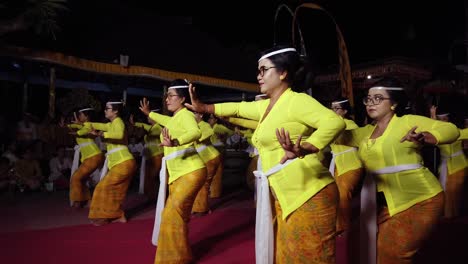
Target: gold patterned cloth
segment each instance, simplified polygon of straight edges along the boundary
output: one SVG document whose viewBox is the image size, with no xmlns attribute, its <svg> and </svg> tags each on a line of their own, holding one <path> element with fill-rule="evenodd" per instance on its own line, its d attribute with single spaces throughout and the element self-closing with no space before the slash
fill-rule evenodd
<svg viewBox="0 0 468 264">
<path fill-rule="evenodd" d="M 124 212 L 122 206 L 124 200 L 131 180 L 137 169 L 136 161 L 133 158 L 114 165 L 107 173 L 105 177 L 98 183 L 94 191 L 89 213 L 89 219 L 114 219 L 124 216 Z"/>
<path fill-rule="evenodd" d="M 91 199 L 91 194 L 89 189 L 86 185 L 86 182 L 94 171 L 102 166 L 104 161 L 104 156 L 103 152 L 98 154 L 90 157 L 84 160 L 78 168 L 74 173 L 71 178 L 69 195 L 71 203 L 76 202 L 80 202 L 87 201 Z"/>
<path fill-rule="evenodd" d="M 301 206 L 292 213 L 284 220 L 282 218 L 282 211 L 279 202 L 275 199 L 276 219 L 277 223 L 275 240 L 276 244 L 275 251 L 275 264 L 297 263 L 312 264 L 335 264 L 335 239 L 336 217 L 338 205 L 338 190 L 336 184 L 333 183 L 326 186 Z"/>
<path fill-rule="evenodd" d="M 147 160 L 147 163 L 145 167 L 144 193 L 147 198 L 148 196 L 148 199 L 156 201 L 157 195 L 157 190 L 159 183 L 159 172 L 161 168 L 161 165 L 163 154 L 159 154 L 154 156 Z"/>
<path fill-rule="evenodd" d="M 377 264 L 411 264 L 413 257 L 427 239 L 436 226 L 442 215 L 444 206 L 444 194 L 441 192 L 435 196 L 418 203 L 404 211 L 392 216 L 391 217 L 387 207 L 380 207 L 378 213 L 378 226 L 377 249 Z"/>
<path fill-rule="evenodd" d="M 220 167 L 221 160 L 219 155 L 213 159 L 209 161 L 205 164 L 207 169 L 207 175 L 205 183 L 198 193 L 193 205 L 192 212 L 203 213 L 210 211 L 209 204 L 209 193 L 212 181 L 215 175 L 220 173 L 221 168 Z"/>
<path fill-rule="evenodd" d="M 460 170 L 448 175 L 445 185 L 445 200 L 444 217 L 451 218 L 456 217 L 460 215 L 463 190 L 465 183 L 468 168 L 463 168 L 465 169 Z"/>
<path fill-rule="evenodd" d="M 337 233 L 344 231 L 349 229 L 351 223 L 352 203 L 351 205 L 352 197 L 353 193 L 358 186 L 362 175 L 364 170 L 361 168 L 349 171 L 334 179 L 338 187 L 340 200 L 339 201 L 339 206 L 337 218 Z"/>
<path fill-rule="evenodd" d="M 204 167 L 180 177 L 169 185 L 169 195 L 167 199 L 165 207 L 162 214 L 161 227 L 158 239 L 155 261 L 156 264 L 180 264 L 191 263 L 192 259 L 192 253 L 188 238 L 188 226 L 194 201 L 199 191 L 205 185 L 208 170 Z"/>
</svg>

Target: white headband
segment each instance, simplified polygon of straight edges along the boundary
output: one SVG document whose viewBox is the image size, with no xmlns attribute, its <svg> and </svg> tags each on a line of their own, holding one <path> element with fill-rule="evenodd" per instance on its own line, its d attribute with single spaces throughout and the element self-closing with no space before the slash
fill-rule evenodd
<svg viewBox="0 0 468 264">
<path fill-rule="evenodd" d="M 368 90 L 377 89 L 388 90 L 403 91 L 404 89 L 400 87 L 390 87 L 378 86 L 374 86 L 376 87 L 372 87 Z"/>
<path fill-rule="evenodd" d="M 161 109 L 154 109 L 152 110 L 150 111 L 152 112 L 157 112 Z"/>
<path fill-rule="evenodd" d="M 107 104 L 123 104 L 123 102 L 119 101 L 111 101 L 109 102 L 105 103 Z"/>
<path fill-rule="evenodd" d="M 94 110 L 94 108 L 85 108 L 80 110 L 77 112 L 82 112 L 92 110 Z"/>
<path fill-rule="evenodd" d="M 172 89 L 183 88 L 189 88 L 189 86 L 187 85 L 179 85 L 177 86 L 172 86 L 168 87 L 168 89 Z"/>
<path fill-rule="evenodd" d="M 435 116 L 440 117 L 447 116 L 450 114 L 448 113 L 444 113 L 442 114 L 438 114 Z"/>
<path fill-rule="evenodd" d="M 277 50 L 266 54 L 260 57 L 260 59 L 258 61 L 280 53 L 284 53 L 287 52 L 292 51 L 296 52 L 296 49 L 294 48 L 285 48 L 283 49 Z"/>
<path fill-rule="evenodd" d="M 332 104 L 340 104 L 346 102 L 348 102 L 348 99 L 344 99 L 346 100 L 332 102 Z"/>
</svg>

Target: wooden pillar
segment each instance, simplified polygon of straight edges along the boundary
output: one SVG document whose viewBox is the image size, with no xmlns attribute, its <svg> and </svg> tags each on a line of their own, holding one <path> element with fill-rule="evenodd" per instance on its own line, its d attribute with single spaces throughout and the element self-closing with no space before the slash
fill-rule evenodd
<svg viewBox="0 0 468 264">
<path fill-rule="evenodd" d="M 55 116 L 55 107 L 56 91 L 55 93 L 56 85 L 56 72 L 54 67 L 51 67 L 50 70 L 49 89 L 49 101 L 48 114 L 49 120 L 53 120 Z"/>
</svg>

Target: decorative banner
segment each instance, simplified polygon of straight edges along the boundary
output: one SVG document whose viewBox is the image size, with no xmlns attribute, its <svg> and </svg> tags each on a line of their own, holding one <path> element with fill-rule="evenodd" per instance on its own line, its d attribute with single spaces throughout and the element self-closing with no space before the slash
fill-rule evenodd
<svg viewBox="0 0 468 264">
<path fill-rule="evenodd" d="M 351 71 L 347 49 L 343 36 L 339 27 L 332 15 L 327 11 L 320 6 L 316 4 L 310 3 L 305 3 L 298 6 L 295 11 L 292 25 L 293 29 L 292 30 L 293 34 L 292 39 L 295 44 L 295 37 L 294 35 L 297 16 L 299 9 L 303 7 L 323 11 L 331 18 L 335 25 L 337 37 L 338 45 L 338 55 L 340 66 L 339 77 L 341 84 L 342 96 L 348 99 L 351 105 L 354 106 L 354 101 L 352 83 L 352 78 Z"/>
<path fill-rule="evenodd" d="M 205 76 L 192 74 L 168 71 L 159 69 L 140 66 L 132 66 L 124 67 L 119 64 L 113 64 L 98 62 L 71 56 L 56 52 L 40 51 L 20 47 L 4 46 L 0 46 L 0 55 L 22 58 L 28 60 L 45 62 L 57 64 L 72 68 L 93 72 L 105 74 L 110 74 L 126 76 L 137 76 L 157 79 L 171 81 L 178 78 L 191 80 L 192 82 L 210 86 L 228 88 L 244 91 L 253 92 L 258 92 L 258 84 Z"/>
</svg>

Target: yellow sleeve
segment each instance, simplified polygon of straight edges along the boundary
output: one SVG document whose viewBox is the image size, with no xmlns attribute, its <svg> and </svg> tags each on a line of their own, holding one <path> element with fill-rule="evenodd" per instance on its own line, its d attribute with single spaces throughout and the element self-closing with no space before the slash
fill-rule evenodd
<svg viewBox="0 0 468 264">
<path fill-rule="evenodd" d="M 91 130 L 91 124 L 89 123 L 85 123 L 80 129 L 76 131 L 77 135 L 79 136 L 83 136 L 88 134 Z"/>
<path fill-rule="evenodd" d="M 460 135 L 459 139 L 461 140 L 465 140 L 468 139 L 468 128 L 464 128 L 466 129 L 460 129 Z"/>
<path fill-rule="evenodd" d="M 76 124 L 72 123 L 74 124 L 68 124 L 67 127 L 69 128 L 76 129 L 80 129 L 84 126 L 80 124 Z"/>
<path fill-rule="evenodd" d="M 344 119 L 346 126 L 346 130 L 352 130 L 358 128 L 357 124 L 352 120 L 348 119 Z"/>
<path fill-rule="evenodd" d="M 258 125 L 258 121 L 246 119 L 240 118 L 230 117 L 228 120 L 230 123 L 241 126 L 245 128 L 254 129 L 254 130 L 256 129 Z"/>
<path fill-rule="evenodd" d="M 235 116 L 249 119 L 259 121 L 261 118 L 265 108 L 264 105 L 268 105 L 269 100 L 263 100 L 261 101 L 248 102 L 232 103 L 220 103 L 214 105 L 215 111 L 215 115 L 220 116 Z"/>
<path fill-rule="evenodd" d="M 437 145 L 442 144 L 446 144 L 451 143 L 457 140 L 460 134 L 459 130 L 453 123 L 436 120 L 423 116 L 414 115 L 407 115 L 402 118 L 406 118 L 407 125 L 410 127 L 417 126 L 416 132 L 427 132 L 432 134 L 437 140 Z"/>
<path fill-rule="evenodd" d="M 115 118 L 110 125 L 110 129 L 107 131 L 103 133 L 103 137 L 107 139 L 123 139 L 125 134 L 125 125 L 121 118 Z"/>
<path fill-rule="evenodd" d="M 215 124 L 213 128 L 215 134 L 227 134 L 228 136 L 232 136 L 234 133 L 234 131 L 230 129 L 223 125 L 219 124 Z"/>
<path fill-rule="evenodd" d="M 106 123 L 90 122 L 86 122 L 83 124 L 88 125 L 96 130 L 105 131 L 109 130 L 111 125 L 111 123 L 110 122 Z"/>
<path fill-rule="evenodd" d="M 157 136 L 161 134 L 162 128 L 160 125 L 156 124 L 152 125 L 154 126 L 148 125 L 149 126 L 150 126 L 148 131 L 148 135 L 153 136 Z"/>
<path fill-rule="evenodd" d="M 328 145 L 344 130 L 346 125 L 342 117 L 338 115 L 334 112 L 321 104 L 309 95 L 303 93 L 299 93 L 291 99 L 295 101 L 290 104 L 290 109 L 288 109 L 288 115 L 290 119 L 316 129 L 309 138 L 304 141 L 313 145 L 319 149 L 322 149 Z"/>
<path fill-rule="evenodd" d="M 137 127 L 142 128 L 147 132 L 151 129 L 151 125 L 145 123 L 139 122 L 135 122 L 134 126 Z"/>
<path fill-rule="evenodd" d="M 149 117 L 157 123 L 163 126 L 167 126 L 167 124 L 171 119 L 171 117 L 157 113 L 153 112 L 150 112 Z"/>
<path fill-rule="evenodd" d="M 181 120 L 180 124 L 182 127 L 186 132 L 182 135 L 177 138 L 176 138 L 180 145 L 182 145 L 199 140 L 201 136 L 201 132 L 197 122 L 192 112 L 186 111 L 190 114 L 185 114 L 181 116 Z"/>
<path fill-rule="evenodd" d="M 214 131 L 209 124 L 203 121 L 199 122 L 198 124 L 201 131 L 201 138 L 198 140 L 201 142 L 209 138 L 213 135 L 214 135 Z"/>
</svg>

